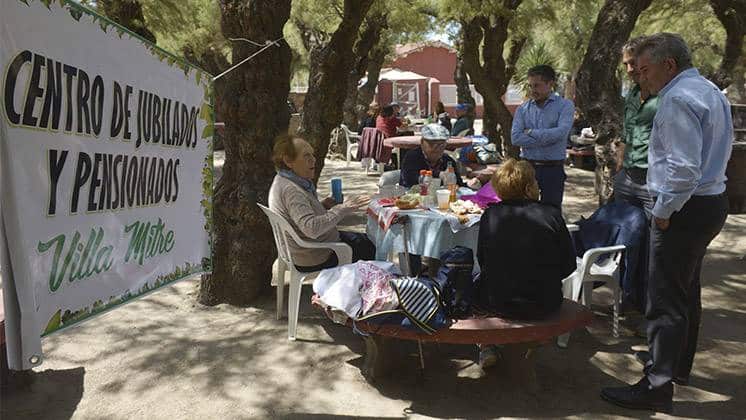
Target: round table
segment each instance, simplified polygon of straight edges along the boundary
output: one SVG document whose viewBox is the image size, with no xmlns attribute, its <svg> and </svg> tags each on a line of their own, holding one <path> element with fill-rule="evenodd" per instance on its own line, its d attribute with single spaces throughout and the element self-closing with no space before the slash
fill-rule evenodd
<svg viewBox="0 0 746 420">
<path fill-rule="evenodd" d="M 384 147 L 404 149 L 414 149 L 420 146 L 422 136 L 416 135 L 414 136 L 405 136 L 391 137 L 384 139 Z M 451 137 L 447 140 L 446 149 L 450 150 L 454 150 L 468 146 L 472 144 L 472 139 L 464 137 Z"/>
</svg>

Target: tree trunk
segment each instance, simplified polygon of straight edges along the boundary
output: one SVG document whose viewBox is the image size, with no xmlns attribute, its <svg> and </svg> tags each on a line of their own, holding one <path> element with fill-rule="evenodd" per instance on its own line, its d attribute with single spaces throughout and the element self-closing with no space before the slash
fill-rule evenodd
<svg viewBox="0 0 746 420">
<path fill-rule="evenodd" d="M 620 95 L 620 82 L 616 75 L 621 56 L 621 48 L 633 29 L 640 14 L 651 4 L 652 0 L 607 0 L 599 12 L 583 61 L 577 73 L 576 86 L 576 102 L 589 124 L 597 134 L 596 157 L 597 161 L 595 185 L 600 204 L 606 203 L 612 195 L 612 178 L 615 167 L 614 152 L 611 145 L 620 139 L 622 122 L 622 99 Z"/>
<path fill-rule="evenodd" d="M 345 0 L 342 20 L 328 42 L 321 46 L 313 46 L 310 52 L 309 88 L 304 103 L 304 110 L 299 131 L 299 135 L 307 140 L 316 149 L 316 181 L 322 171 L 329 144 L 331 131 L 342 122 L 344 99 L 350 72 L 354 65 L 353 46 L 358 36 L 358 31 L 368 11 L 374 0 Z"/>
<path fill-rule="evenodd" d="M 366 74 L 369 62 L 376 50 L 382 39 L 383 30 L 386 29 L 387 19 L 387 15 L 380 13 L 374 13 L 366 18 L 364 28 L 353 49 L 353 54 L 355 61 L 348 80 L 343 112 L 344 112 L 343 122 L 353 131 L 358 128 L 360 121 L 358 117 L 357 109 L 358 83 Z"/>
<path fill-rule="evenodd" d="M 515 64 L 526 41 L 522 36 L 511 43 L 508 63 L 503 57 L 505 43 L 508 38 L 508 29 L 513 13 L 502 13 L 489 16 L 478 16 L 469 21 L 462 29 L 464 31 L 463 44 L 464 65 L 477 91 L 482 95 L 484 102 L 483 130 L 487 131 L 490 141 L 496 144 L 500 153 L 511 155 L 516 154 L 510 139 L 510 132 L 512 124 L 512 116 L 502 101 L 502 97 L 505 93 L 515 70 Z M 502 7 L 506 10 L 512 12 L 518 8 L 522 0 L 503 0 Z M 480 61 L 479 47 L 481 42 L 482 65 Z"/>
<path fill-rule="evenodd" d="M 291 52 L 287 43 L 282 39 L 277 45 L 269 48 L 224 77 L 225 92 L 231 92 L 222 98 L 225 121 L 225 139 L 226 157 L 222 177 L 217 183 L 213 199 L 213 276 L 206 276 L 200 284 L 199 302 L 208 305 L 223 303 L 242 306 L 250 303 L 254 297 L 269 289 L 272 263 L 275 257 L 274 240 L 266 217 L 256 205 L 257 202 L 267 203 L 269 188 L 275 173 L 271 160 L 272 140 L 288 127 L 289 113 L 286 102 L 290 86 L 290 70 Z M 259 41 L 280 39 L 283 35 L 283 28 L 290 15 L 291 0 L 220 0 L 221 26 L 225 38 L 244 38 Z M 238 62 L 257 51 L 257 47 L 242 42 L 233 44 L 232 54 L 234 62 Z"/>
<path fill-rule="evenodd" d="M 464 33 L 467 22 L 462 22 L 461 27 L 454 46 L 457 52 L 457 57 L 456 66 L 454 70 L 454 79 L 456 86 L 458 103 L 466 103 L 471 104 L 473 108 L 476 106 L 476 102 L 472 95 L 470 85 L 469 77 L 464 64 Z"/>
<path fill-rule="evenodd" d="M 195 53 L 194 49 L 190 45 L 183 48 L 182 52 L 186 60 L 197 65 L 214 76 L 221 73 L 230 67 L 230 63 L 224 53 L 218 49 L 214 48 L 210 48 L 199 54 Z M 222 109 L 222 101 L 225 83 L 222 78 L 214 82 L 213 86 L 214 104 L 214 118 L 215 122 L 224 122 L 225 118 Z M 224 146 L 222 138 L 217 130 L 213 137 L 213 150 L 223 150 Z"/>
<path fill-rule="evenodd" d="M 156 37 L 147 27 L 143 14 L 140 2 L 136 0 L 98 0 L 96 3 L 99 10 L 106 16 L 135 33 L 155 44 L 156 42 Z"/>
<path fill-rule="evenodd" d="M 710 0 L 710 4 L 716 16 L 723 26 L 726 31 L 726 39 L 723 57 L 719 69 L 713 74 L 707 77 L 721 89 L 724 89 L 730 85 L 733 80 L 734 72 L 741 56 L 743 54 L 744 38 L 746 35 L 746 0 Z"/>
<path fill-rule="evenodd" d="M 379 82 L 380 72 L 386 57 L 389 46 L 383 43 L 379 43 L 371 52 L 366 72 L 367 76 L 366 82 L 359 89 L 357 93 L 356 105 L 357 121 L 363 120 L 375 95 L 376 88 Z"/>
</svg>

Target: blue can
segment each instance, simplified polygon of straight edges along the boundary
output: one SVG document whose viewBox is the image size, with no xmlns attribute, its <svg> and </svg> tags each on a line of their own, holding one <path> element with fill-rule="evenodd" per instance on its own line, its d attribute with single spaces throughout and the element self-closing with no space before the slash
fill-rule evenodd
<svg viewBox="0 0 746 420">
<path fill-rule="evenodd" d="M 342 182 L 342 178 L 331 178 L 331 188 L 332 196 L 336 203 L 343 203 Z"/>
</svg>

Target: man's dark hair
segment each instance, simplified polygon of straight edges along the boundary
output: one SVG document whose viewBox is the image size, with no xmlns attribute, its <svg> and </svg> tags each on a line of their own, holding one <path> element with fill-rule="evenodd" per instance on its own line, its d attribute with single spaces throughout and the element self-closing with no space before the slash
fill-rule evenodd
<svg viewBox="0 0 746 420">
<path fill-rule="evenodd" d="M 394 115 L 394 107 L 391 105 L 387 105 L 382 108 L 381 115 L 383 117 L 390 117 Z"/>
<path fill-rule="evenodd" d="M 554 70 L 551 66 L 547 65 L 539 65 L 532 67 L 528 70 L 527 75 L 528 77 L 535 76 L 540 76 L 545 82 L 554 81 L 556 80 L 556 74 Z"/>
</svg>

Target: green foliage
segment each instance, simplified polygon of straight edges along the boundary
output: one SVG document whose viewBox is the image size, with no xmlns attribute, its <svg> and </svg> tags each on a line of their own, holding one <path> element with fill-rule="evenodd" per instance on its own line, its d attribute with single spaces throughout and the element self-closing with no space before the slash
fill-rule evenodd
<svg viewBox="0 0 746 420">
<path fill-rule="evenodd" d="M 724 28 L 714 14 L 707 0 L 657 0 L 642 14 L 632 35 L 636 36 L 664 31 L 678 33 L 685 39 L 692 52 L 694 65 L 704 74 L 712 73 L 719 65 L 722 59 L 726 35 Z"/>
<path fill-rule="evenodd" d="M 556 69 L 557 67 L 557 61 L 555 57 L 543 42 L 539 42 L 531 45 L 530 47 L 524 50 L 516 65 L 516 70 L 511 83 L 518 87 L 526 94 L 528 93 L 527 76 L 526 74 L 530 68 L 539 65 L 548 65 Z"/>
<path fill-rule="evenodd" d="M 324 44 L 340 24 L 343 11 L 343 0 L 294 0 L 292 4 L 291 18 L 284 30 L 284 36 L 291 48 L 293 54 L 292 69 L 293 78 L 292 85 L 306 85 L 309 72 L 309 41 Z M 436 20 L 428 13 L 433 13 L 433 0 L 377 0 L 368 12 L 368 16 L 384 12 L 387 16 L 387 29 L 382 32 L 382 44 L 392 51 L 394 45 L 425 40 L 425 35 L 433 29 Z"/>
</svg>

